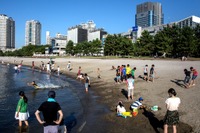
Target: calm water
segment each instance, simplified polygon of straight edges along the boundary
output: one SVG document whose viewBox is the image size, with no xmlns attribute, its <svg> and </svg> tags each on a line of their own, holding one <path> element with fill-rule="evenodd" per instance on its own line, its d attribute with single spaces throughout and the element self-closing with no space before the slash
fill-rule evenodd
<svg viewBox="0 0 200 133">
<path fill-rule="evenodd" d="M 78 122 L 77 119 L 80 121 L 82 116 L 84 112 L 81 101 L 81 95 L 84 91 L 84 86 L 76 81 L 63 76 L 52 76 L 36 71 L 32 72 L 32 70 L 26 67 L 22 67 L 21 73 L 15 73 L 12 65 L 8 66 L 4 65 L 0 65 L 0 123 L 0 133 L 13 133 L 18 132 L 18 121 L 14 118 L 16 106 L 19 99 L 20 98 L 18 94 L 22 89 L 25 93 L 28 98 L 28 106 L 30 115 L 29 122 L 29 129 L 25 132 L 34 133 L 41 133 L 43 130 L 43 128 L 37 121 L 34 114 L 37 109 L 41 103 L 47 100 L 47 94 L 50 89 L 51 88 L 56 91 L 56 99 L 60 104 L 64 114 L 65 122 L 67 124 L 68 128 L 71 132 L 75 132 L 76 126 Z M 27 83 L 33 81 L 33 80 L 42 85 L 46 87 L 46 89 L 42 89 L 36 90 L 31 86 L 27 86 Z M 62 87 L 56 88 L 52 88 L 60 86 Z"/>
</svg>

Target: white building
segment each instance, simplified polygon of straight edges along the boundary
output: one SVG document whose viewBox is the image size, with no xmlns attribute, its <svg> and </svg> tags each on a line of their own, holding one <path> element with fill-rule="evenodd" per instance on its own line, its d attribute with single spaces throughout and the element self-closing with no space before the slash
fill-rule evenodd
<svg viewBox="0 0 200 133">
<path fill-rule="evenodd" d="M 50 33 L 49 31 L 46 31 L 46 44 L 51 44 L 51 40 Z"/>
<path fill-rule="evenodd" d="M 200 24 L 200 18 L 196 16 L 190 16 L 188 17 L 176 22 L 173 23 L 175 23 L 181 28 L 186 27 L 184 26 L 192 27 L 193 28 L 197 26 L 197 24 Z"/>
<path fill-rule="evenodd" d="M 35 20 L 31 20 L 26 22 L 25 33 L 25 45 L 30 45 L 28 44 L 37 45 L 41 45 L 41 23 L 38 21 Z"/>
<path fill-rule="evenodd" d="M 56 33 L 56 37 L 52 38 L 51 37 L 52 50 L 53 54 L 65 55 L 64 54 L 66 53 L 65 48 L 66 50 L 67 40 L 67 36 L 66 35 L 62 35 L 58 33 L 57 35 Z"/>
<path fill-rule="evenodd" d="M 197 26 L 197 24 L 200 24 L 200 18 L 196 16 L 190 16 L 188 17 L 183 19 L 179 21 L 174 22 L 167 24 L 160 25 L 156 26 L 147 27 L 143 28 L 140 27 L 136 28 L 135 32 L 134 30 L 132 30 L 132 34 L 133 42 L 134 42 L 138 39 L 136 38 L 140 38 L 141 37 L 141 33 L 146 30 L 147 31 L 151 34 L 149 35 L 153 35 L 153 36 L 157 34 L 157 32 L 161 31 L 165 28 L 164 27 L 175 25 L 176 25 L 180 28 L 182 28 L 186 26 L 193 28 Z"/>
<path fill-rule="evenodd" d="M 96 24 L 91 20 L 86 23 L 82 23 L 79 25 L 72 27 L 68 28 L 68 41 L 71 40 L 75 44 L 86 41 L 92 41 L 97 39 L 102 40 L 103 36 L 104 35 L 108 33 L 102 29 L 103 28 L 99 29 L 96 28 Z"/>
<path fill-rule="evenodd" d="M 75 44 L 82 42 L 87 41 L 87 36 L 88 32 L 87 29 L 84 29 L 79 25 L 74 27 L 68 28 L 67 34 L 68 36 L 68 42 L 69 40 L 73 41 L 74 45 Z"/>
<path fill-rule="evenodd" d="M 3 50 L 10 49 L 14 49 L 15 47 L 15 22 L 12 18 L 7 16 L 7 15 L 0 14 L 0 49 Z"/>
<path fill-rule="evenodd" d="M 103 35 L 106 35 L 108 33 L 102 29 L 96 29 L 98 30 L 89 31 L 88 34 L 88 42 L 91 41 L 96 40 L 97 39 L 101 41 L 103 37 Z"/>
</svg>

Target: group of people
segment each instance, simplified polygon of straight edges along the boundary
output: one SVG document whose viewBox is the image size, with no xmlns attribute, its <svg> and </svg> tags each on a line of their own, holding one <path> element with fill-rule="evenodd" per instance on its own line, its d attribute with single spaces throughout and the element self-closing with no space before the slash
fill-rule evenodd
<svg viewBox="0 0 200 133">
<path fill-rule="evenodd" d="M 59 104 L 55 99 L 56 95 L 55 91 L 49 91 L 48 94 L 48 99 L 39 106 L 35 113 L 36 118 L 41 125 L 43 125 L 44 129 L 44 133 L 67 133 L 67 129 L 64 123 L 63 114 L 62 110 Z M 16 110 L 15 117 L 18 121 L 19 119 L 19 127 L 23 126 L 22 125 L 22 122 L 24 122 L 26 126 L 29 126 L 28 119 L 30 116 L 29 117 L 28 106 L 28 99 L 25 95 L 24 91 L 20 91 L 19 94 L 20 98 L 17 105 Z M 41 112 L 43 115 L 43 119 L 41 119 L 40 114 Z"/>
<path fill-rule="evenodd" d="M 185 78 L 183 82 L 184 82 L 186 88 L 191 88 L 189 87 L 195 86 L 195 79 L 197 78 L 198 74 L 197 70 L 195 68 L 191 67 L 190 66 L 190 70 L 184 69 Z"/>
<path fill-rule="evenodd" d="M 164 124 L 164 133 L 168 133 L 168 127 L 169 125 L 173 127 L 173 133 L 176 133 L 177 131 L 176 126 L 179 122 L 179 116 L 178 109 L 181 102 L 180 98 L 176 96 L 177 94 L 175 90 L 176 89 L 170 88 L 168 91 L 168 93 L 169 97 L 167 98 L 165 102 L 167 111 L 166 112 L 165 116 L 163 120 Z M 133 102 L 130 106 L 131 112 L 132 110 L 132 115 L 135 116 L 138 114 L 138 110 L 141 109 L 146 109 L 146 107 L 147 106 L 143 105 L 143 100 L 144 100 L 141 96 L 139 99 Z M 116 111 L 118 116 L 123 116 L 125 111 L 127 111 L 124 106 L 122 102 L 123 101 L 119 101 L 117 107 L 116 106 Z"/>
<path fill-rule="evenodd" d="M 90 87 L 90 79 L 87 73 L 83 74 L 82 71 L 81 67 L 80 65 L 77 73 L 77 79 L 83 80 L 85 85 L 85 91 L 88 92 L 88 88 Z"/>
</svg>

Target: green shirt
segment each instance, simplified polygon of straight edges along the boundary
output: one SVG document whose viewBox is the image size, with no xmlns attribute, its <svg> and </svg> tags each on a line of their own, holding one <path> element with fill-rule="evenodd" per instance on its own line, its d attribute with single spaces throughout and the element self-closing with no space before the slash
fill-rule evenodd
<svg viewBox="0 0 200 133">
<path fill-rule="evenodd" d="M 134 74 L 135 70 L 133 68 L 131 71 L 132 76 L 134 76 Z"/>
<path fill-rule="evenodd" d="M 21 98 L 18 102 L 17 109 L 16 107 L 16 111 L 17 113 L 19 106 L 20 108 L 19 112 L 23 113 L 27 112 L 27 102 L 26 104 L 23 98 Z"/>
</svg>

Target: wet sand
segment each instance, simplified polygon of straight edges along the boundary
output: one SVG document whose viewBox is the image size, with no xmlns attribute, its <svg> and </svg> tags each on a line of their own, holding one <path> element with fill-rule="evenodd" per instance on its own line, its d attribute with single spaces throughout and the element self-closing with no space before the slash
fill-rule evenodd
<svg viewBox="0 0 200 133">
<path fill-rule="evenodd" d="M 196 85 L 189 89 L 184 89 L 182 81 L 185 77 L 183 69 L 187 68 L 188 69 L 192 66 L 199 71 L 200 69 L 200 61 L 191 61 L 169 60 L 145 60 L 123 59 L 98 59 L 64 58 L 58 58 L 54 60 L 56 62 L 55 67 L 60 66 L 62 73 L 74 79 L 80 65 L 83 73 L 87 73 L 91 79 L 91 88 L 88 89 L 93 91 L 95 96 L 98 96 L 97 101 L 107 107 L 107 109 L 102 108 L 98 108 L 96 114 L 98 121 L 94 120 L 90 122 L 83 123 L 83 131 L 87 132 L 90 130 L 94 132 L 107 132 L 118 133 L 125 132 L 123 133 L 135 131 L 136 132 L 146 133 L 163 132 L 162 126 L 163 128 L 162 120 L 165 114 L 166 110 L 165 105 L 165 101 L 168 96 L 167 92 L 169 88 L 173 88 L 177 91 L 177 95 L 181 100 L 181 104 L 179 109 L 180 117 L 180 123 L 178 126 L 178 132 L 181 133 L 200 132 L 200 119 L 197 117 L 200 113 L 200 108 L 198 104 L 200 100 L 199 94 L 200 90 L 199 91 L 200 86 L 199 77 L 197 77 L 196 81 Z M 115 76 L 115 70 L 111 70 L 111 66 L 117 66 L 124 64 L 130 64 L 131 68 L 136 67 L 137 69 L 135 75 L 136 75 L 135 92 L 133 100 L 128 101 L 125 94 L 126 85 L 123 83 L 119 84 L 115 84 L 113 80 Z M 149 107 L 155 105 L 159 106 L 160 110 L 156 112 L 140 110 L 138 115 L 136 117 L 128 118 L 117 117 L 115 112 L 115 108 L 119 100 L 123 101 L 127 111 L 129 111 L 130 104 L 134 101 L 138 99 L 141 95 L 144 99 L 144 103 Z M 42 60 L 46 64 L 50 59 L 34 58 L 22 58 L 0 57 L 0 60 L 8 61 L 12 63 L 15 59 L 19 64 L 21 60 L 23 60 L 23 64 L 31 66 L 31 62 L 35 60 L 35 66 L 40 66 Z M 137 76 L 143 75 L 143 67 L 147 64 L 149 65 L 149 69 L 152 64 L 154 64 L 156 73 L 155 82 L 146 82 L 142 79 Z M 66 69 L 68 61 L 71 61 L 72 71 L 68 72 L 67 67 Z M 100 68 L 101 75 L 101 79 L 97 79 L 97 68 Z M 101 113 L 100 117 L 97 116 Z"/>
</svg>

